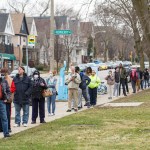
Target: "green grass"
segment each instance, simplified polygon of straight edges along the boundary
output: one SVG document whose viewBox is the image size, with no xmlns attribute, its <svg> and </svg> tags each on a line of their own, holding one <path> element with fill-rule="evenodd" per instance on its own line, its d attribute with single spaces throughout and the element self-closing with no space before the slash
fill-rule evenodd
<svg viewBox="0 0 150 150">
<path fill-rule="evenodd" d="M 15 135 L 8 139 L 0 139 L 0 149 L 3 150 L 149 150 L 150 148 L 150 96 L 149 91 L 144 91 L 138 94 L 127 97 L 124 100 L 129 101 L 135 101 L 135 97 L 137 101 L 143 101 L 146 103 L 138 107 L 135 107 L 105 108 L 98 107 L 91 109 L 59 119 L 49 123 L 44 124 L 39 126 L 19 133 Z"/>
</svg>

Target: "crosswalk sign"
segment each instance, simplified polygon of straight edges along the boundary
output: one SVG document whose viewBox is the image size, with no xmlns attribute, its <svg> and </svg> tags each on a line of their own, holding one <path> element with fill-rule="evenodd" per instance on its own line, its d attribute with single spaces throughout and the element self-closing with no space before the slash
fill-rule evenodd
<svg viewBox="0 0 150 150">
<path fill-rule="evenodd" d="M 33 35 L 29 35 L 28 38 L 28 46 L 35 46 L 35 36 Z"/>
</svg>

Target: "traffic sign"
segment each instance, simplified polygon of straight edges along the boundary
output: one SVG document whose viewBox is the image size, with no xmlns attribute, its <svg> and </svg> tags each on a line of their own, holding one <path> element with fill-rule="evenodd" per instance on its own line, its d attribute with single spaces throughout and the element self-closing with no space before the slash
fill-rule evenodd
<svg viewBox="0 0 150 150">
<path fill-rule="evenodd" d="M 72 34 L 72 31 L 70 30 L 54 30 L 54 34 L 57 35 L 68 35 Z"/>
<path fill-rule="evenodd" d="M 33 35 L 29 35 L 28 38 L 28 46 L 35 46 L 35 36 Z"/>
</svg>

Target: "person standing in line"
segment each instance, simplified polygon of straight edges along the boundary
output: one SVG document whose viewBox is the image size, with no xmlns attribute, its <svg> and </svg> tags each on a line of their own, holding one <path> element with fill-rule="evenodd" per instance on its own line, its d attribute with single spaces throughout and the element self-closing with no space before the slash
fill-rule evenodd
<svg viewBox="0 0 150 150">
<path fill-rule="evenodd" d="M 119 95 L 119 90 L 120 80 L 119 67 L 117 67 L 115 68 L 114 77 L 115 81 L 114 86 L 113 96 L 114 96 L 118 97 Z"/>
<path fill-rule="evenodd" d="M 107 81 L 108 87 L 109 95 L 108 99 L 112 99 L 112 96 L 113 86 L 115 82 L 115 79 L 113 75 L 111 70 L 110 69 L 106 78 L 105 78 Z"/>
<path fill-rule="evenodd" d="M 137 74 L 136 69 L 132 69 L 131 73 L 130 74 L 131 83 L 133 91 L 133 93 L 136 93 L 136 83 L 138 78 Z"/>
<path fill-rule="evenodd" d="M 8 123 L 8 128 L 9 132 L 12 132 L 11 127 L 11 104 L 13 99 L 13 95 L 12 94 L 10 100 L 7 100 L 6 104 L 6 108 Z M 9 87 L 11 87 L 12 81 L 13 80 L 8 74 L 8 69 L 6 68 L 2 68 L 1 71 L 1 77 L 5 79 L 8 83 Z M 1 133 L 3 131 L 2 128 L 2 124 L 0 119 L 0 129 Z"/>
<path fill-rule="evenodd" d="M 125 88 L 125 81 L 126 75 L 126 71 L 122 65 L 121 62 L 119 66 L 120 79 L 119 92 L 119 96 L 121 92 L 121 86 L 122 84 L 123 92 L 124 96 L 127 96 Z"/>
<path fill-rule="evenodd" d="M 2 130 L 3 132 L 4 138 L 10 137 L 9 131 L 8 128 L 8 121 L 6 109 L 6 104 L 9 100 L 10 102 L 11 96 L 11 94 L 10 89 L 8 83 L 4 78 L 4 77 L 0 72 L 0 118 L 2 126 Z"/>
<path fill-rule="evenodd" d="M 137 93 L 140 89 L 140 84 L 141 80 L 140 73 L 140 68 L 138 67 L 136 71 L 137 75 L 136 88 L 137 86 Z"/>
<path fill-rule="evenodd" d="M 92 73 L 90 77 L 91 81 L 89 85 L 88 84 L 89 89 L 90 101 L 90 105 L 95 106 L 97 102 L 97 89 L 100 84 L 100 82 L 101 82 L 99 78 L 96 74 L 95 70 L 92 70 Z"/>
<path fill-rule="evenodd" d="M 143 85 L 144 77 L 144 73 L 140 68 L 140 87 L 142 91 L 143 89 Z"/>
<path fill-rule="evenodd" d="M 44 79 L 40 77 L 40 73 L 37 69 L 36 71 L 34 71 L 33 75 L 32 90 L 32 120 L 31 124 L 36 124 L 36 120 L 38 116 L 38 109 L 39 111 L 40 123 L 46 123 L 45 119 L 44 121 L 45 115 L 45 99 L 42 94 L 44 89 L 47 89 L 47 86 Z"/>
<path fill-rule="evenodd" d="M 149 73 L 147 67 L 144 71 L 144 84 L 145 90 L 148 86 L 149 88 Z"/>
<path fill-rule="evenodd" d="M 68 108 L 67 112 L 71 112 L 71 108 L 72 100 L 74 100 L 74 111 L 77 112 L 78 110 L 78 92 L 79 84 L 81 83 L 81 79 L 79 74 L 75 72 L 75 68 L 76 67 L 72 66 L 70 68 L 71 73 L 69 73 L 65 81 L 65 84 L 68 85 Z"/>
<path fill-rule="evenodd" d="M 27 127 L 27 125 L 29 117 L 29 98 L 31 94 L 32 87 L 31 80 L 27 75 L 25 72 L 25 68 L 22 66 L 21 65 L 18 69 L 18 74 L 14 78 L 11 85 L 11 92 L 14 93 L 14 99 L 13 103 L 14 101 L 15 111 L 15 123 L 14 127 L 20 127 L 21 121 L 21 115 L 20 117 L 21 107 L 23 110 L 23 117 L 22 122 L 23 120 L 22 125 L 25 127 Z"/>
<path fill-rule="evenodd" d="M 47 102 L 48 116 L 55 115 L 55 109 L 56 101 L 55 103 L 56 99 L 57 89 L 56 91 L 57 78 L 55 76 L 55 72 L 51 72 L 50 70 L 49 76 L 46 80 L 46 82 L 47 86 L 52 93 L 54 95 L 52 95 L 48 97 L 47 98 Z M 52 106 L 52 110 L 51 112 L 51 108 Z"/>
<path fill-rule="evenodd" d="M 92 73 L 92 68 L 91 67 L 87 67 L 85 73 L 86 76 L 90 78 L 90 77 Z M 90 103 L 90 101 L 89 88 L 87 85 L 86 88 L 87 97 Z M 88 106 L 89 102 L 88 104 L 86 101 L 84 106 Z"/>
<path fill-rule="evenodd" d="M 82 105 L 82 94 L 84 98 L 88 108 L 90 108 L 90 100 L 88 96 L 87 89 L 86 91 L 88 84 L 89 86 L 89 84 L 91 80 L 88 76 L 84 75 L 83 72 L 80 72 L 80 68 L 78 67 L 75 68 L 75 69 L 78 74 L 79 72 L 81 79 L 81 83 L 79 84 L 79 88 L 81 91 L 81 97 L 79 93 L 79 104 Z"/>
<path fill-rule="evenodd" d="M 129 93 L 128 80 L 128 75 L 126 71 L 125 82 L 125 88 L 127 93 L 129 94 Z"/>
</svg>

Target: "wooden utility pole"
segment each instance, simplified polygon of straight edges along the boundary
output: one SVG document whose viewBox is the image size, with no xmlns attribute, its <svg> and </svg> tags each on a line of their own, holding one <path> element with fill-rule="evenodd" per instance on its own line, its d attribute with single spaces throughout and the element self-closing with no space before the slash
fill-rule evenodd
<svg viewBox="0 0 150 150">
<path fill-rule="evenodd" d="M 50 57 L 50 70 L 53 71 L 54 69 L 54 64 L 55 66 L 54 59 L 54 0 L 51 0 L 50 7 L 50 53 L 49 51 Z"/>
</svg>

